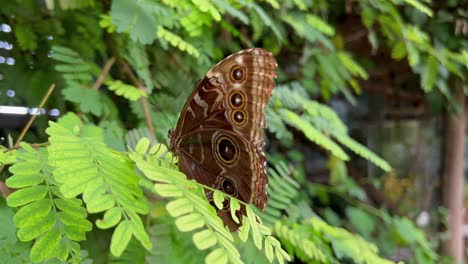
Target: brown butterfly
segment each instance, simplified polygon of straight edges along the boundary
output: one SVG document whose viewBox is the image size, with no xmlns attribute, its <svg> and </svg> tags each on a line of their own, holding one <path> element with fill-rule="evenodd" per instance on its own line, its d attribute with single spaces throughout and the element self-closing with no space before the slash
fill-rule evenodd
<svg viewBox="0 0 468 264">
<path fill-rule="evenodd" d="M 253 48 L 240 51 L 225 58 L 208 71 L 203 80 L 199 83 L 185 103 L 175 130 L 170 132 L 171 149 L 179 158 L 178 164 L 180 171 L 184 172 L 187 176 L 203 184 L 222 191 L 247 203 L 253 202 L 262 211 L 267 201 L 267 195 L 266 188 L 268 180 L 266 173 L 266 159 L 262 149 L 264 145 L 262 129 L 266 127 L 265 108 L 273 91 L 277 64 L 271 53 L 259 48 Z M 218 210 L 218 214 L 231 231 L 237 230 L 239 226 L 232 218 L 230 212 L 229 203 L 226 199 L 223 210 Z M 206 191 L 207 199 L 212 202 L 212 191 Z M 242 205 L 241 210 L 237 212 L 238 216 L 245 213 L 245 209 Z"/>
</svg>

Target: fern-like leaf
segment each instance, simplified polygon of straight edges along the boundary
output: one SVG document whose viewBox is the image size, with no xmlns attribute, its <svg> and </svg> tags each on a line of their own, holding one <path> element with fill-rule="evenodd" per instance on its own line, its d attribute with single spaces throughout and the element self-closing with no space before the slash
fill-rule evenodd
<svg viewBox="0 0 468 264">
<path fill-rule="evenodd" d="M 317 246 L 312 239 L 307 238 L 304 234 L 296 231 L 290 228 L 286 225 L 278 221 L 275 225 L 274 229 L 275 233 L 286 246 L 290 250 L 290 254 L 298 256 L 300 260 L 304 262 L 308 262 L 315 261 L 319 263 L 327 263 L 330 258 L 326 251 Z"/>
<path fill-rule="evenodd" d="M 322 133 L 309 123 L 303 120 L 300 116 L 293 112 L 286 109 L 281 109 L 280 113 L 285 121 L 299 130 L 303 132 L 308 139 L 316 143 L 320 146 L 330 151 L 334 155 L 338 157 L 343 160 L 349 160 L 349 156 L 335 143 L 328 137 L 322 134 Z"/>
<path fill-rule="evenodd" d="M 21 207 L 14 216 L 14 222 L 18 229 L 18 238 L 22 241 L 28 241 L 35 240 L 30 253 L 30 259 L 35 262 L 43 261 L 54 258 L 64 261 L 71 257 L 76 260 L 80 260 L 80 247 L 75 241 L 84 240 L 86 232 L 91 230 L 92 224 L 86 219 L 87 213 L 80 200 L 69 197 L 64 197 L 58 189 L 57 184 L 52 176 L 52 169 L 47 161 L 48 157 L 45 149 L 36 150 L 25 143 L 21 143 L 22 150 L 18 152 L 18 161 L 9 170 L 14 174 L 5 182 L 9 187 L 21 189 L 7 197 L 8 206 Z"/>
<path fill-rule="evenodd" d="M 154 187 L 157 194 L 163 197 L 172 198 L 166 207 L 170 215 L 176 218 L 175 222 L 178 229 L 183 232 L 194 231 L 193 240 L 196 247 L 201 250 L 212 249 L 205 259 L 206 263 L 242 263 L 239 252 L 233 243 L 234 239 L 232 235 L 224 226 L 214 209 L 206 199 L 203 189 L 207 187 L 196 182 L 187 180 L 184 174 L 173 169 L 173 165 L 167 163 L 167 158 L 161 159 L 162 163 L 154 162 L 155 157 L 157 160 L 161 152 L 154 152 L 155 148 L 162 149 L 156 146 L 149 150 L 149 140 L 144 138 L 136 145 L 136 152 L 132 152 L 130 156 L 140 170 L 150 179 L 157 182 Z M 255 245 L 261 250 L 264 242 L 266 255 L 272 262 L 274 253 L 280 263 L 289 258 L 288 254 L 282 249 L 279 242 L 272 236 L 269 228 L 258 223 L 259 218 L 253 211 L 250 205 L 245 205 L 247 217 L 243 217 L 243 225 L 240 232 L 243 241 L 247 240 L 250 229 Z M 241 208 L 238 200 L 216 190 L 213 196 L 217 207 L 222 209 L 222 201 L 230 199 L 231 214 L 235 221 L 242 221 L 235 216 L 235 211 Z M 148 156 L 146 153 L 154 153 Z"/>
<path fill-rule="evenodd" d="M 280 219 L 281 215 L 281 211 L 286 210 L 294 203 L 293 201 L 298 194 L 300 185 L 290 176 L 292 172 L 291 168 L 288 168 L 284 162 L 281 162 L 275 165 L 274 169 L 270 168 L 268 170 L 269 181 L 268 188 L 268 193 L 273 194 L 271 195 L 265 210 L 261 215 L 262 220 L 267 224 L 267 226 L 273 227 L 276 222 Z"/>
<path fill-rule="evenodd" d="M 182 51 L 186 51 L 189 54 L 197 58 L 200 56 L 200 52 L 191 44 L 182 39 L 181 37 L 167 30 L 160 26 L 159 25 L 157 32 L 158 37 L 168 42 L 173 46 L 177 48 Z"/>
<path fill-rule="evenodd" d="M 148 208 L 141 190 L 138 186 L 139 178 L 135 173 L 133 167 L 127 159 L 105 146 L 103 140 L 102 130 L 96 126 L 84 125 L 75 114 L 68 114 L 60 119 L 58 123 L 52 122 L 46 132 L 50 136 L 49 161 L 56 168 L 53 172 L 55 179 L 61 184 L 60 190 L 66 198 L 72 198 L 82 194 L 88 211 L 92 213 L 103 212 L 109 217 L 97 222 L 98 227 L 109 228 L 117 225 L 111 241 L 111 253 L 118 257 L 123 251 L 133 235 L 147 249 L 151 249 L 151 242 L 137 213 L 144 214 L 148 213 Z"/>
<path fill-rule="evenodd" d="M 163 197 L 167 197 L 173 199 L 167 206 L 168 211 L 172 216 L 176 218 L 176 225 L 181 232 L 196 231 L 193 237 L 194 243 L 199 249 L 212 248 L 211 252 L 205 259 L 207 263 L 216 260 L 216 263 L 226 263 L 228 260 L 232 263 L 242 263 L 240 259 L 240 254 L 233 244 L 234 239 L 232 235 L 223 225 L 222 221 L 216 214 L 216 212 L 206 199 L 203 190 L 195 182 L 187 180 L 184 174 L 169 168 L 160 166 L 156 163 L 147 161 L 144 155 L 148 151 L 149 141 L 147 139 L 139 142 L 136 148 L 137 152 L 131 153 L 130 156 L 140 170 L 150 179 L 158 183 L 154 185 L 155 192 Z M 216 242 L 207 244 L 201 237 Z"/>
<path fill-rule="evenodd" d="M 110 81 L 106 82 L 106 85 L 108 85 L 108 89 L 115 92 L 115 94 L 123 97 L 134 102 L 142 97 L 147 97 L 147 94 L 143 91 L 139 89 L 134 86 L 126 84 L 121 81 L 117 80 L 118 81 Z"/>
</svg>

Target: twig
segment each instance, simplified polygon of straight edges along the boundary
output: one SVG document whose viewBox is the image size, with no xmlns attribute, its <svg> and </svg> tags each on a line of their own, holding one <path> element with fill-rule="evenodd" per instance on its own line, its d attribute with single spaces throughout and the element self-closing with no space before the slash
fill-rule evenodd
<svg viewBox="0 0 468 264">
<path fill-rule="evenodd" d="M 140 102 L 142 106 L 145 117 L 145 120 L 148 126 L 148 128 L 150 132 L 152 135 L 156 135 L 154 127 L 153 128 L 151 117 L 149 111 L 148 102 L 146 98 L 147 97 L 141 97 L 140 100 Z"/>
<path fill-rule="evenodd" d="M 26 125 L 23 129 L 14 146 L 14 148 L 16 148 L 20 145 L 19 144 L 34 121 L 39 114 L 42 109 L 42 108 L 54 89 L 55 88 L 55 84 L 52 84 L 49 88 L 46 94 L 40 103 L 37 109 L 36 113 L 33 114 Z"/>
<path fill-rule="evenodd" d="M 92 88 L 93 89 L 97 90 L 102 84 L 110 69 L 115 62 L 117 60 L 113 57 L 107 61 L 102 71 L 98 77 Z"/>
<path fill-rule="evenodd" d="M 119 64 L 122 70 L 130 79 L 135 86 L 139 89 L 145 92 L 146 92 L 146 87 L 140 82 L 131 69 L 128 65 L 127 63 L 123 62 L 119 63 Z M 154 127 L 153 127 L 149 110 L 148 102 L 146 98 L 147 97 L 140 97 L 140 102 L 142 106 L 145 118 L 146 123 L 151 134 L 156 135 L 155 132 L 156 132 Z"/>
<path fill-rule="evenodd" d="M 0 181 L 0 192 L 4 198 L 7 198 L 9 194 L 11 194 L 12 191 L 9 189 L 3 181 Z"/>
</svg>

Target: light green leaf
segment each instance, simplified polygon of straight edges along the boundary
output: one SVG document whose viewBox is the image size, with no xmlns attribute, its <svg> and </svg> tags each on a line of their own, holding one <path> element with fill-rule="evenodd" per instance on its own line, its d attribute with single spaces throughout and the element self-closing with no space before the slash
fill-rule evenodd
<svg viewBox="0 0 468 264">
<path fill-rule="evenodd" d="M 270 240 L 269 240 L 271 236 L 268 236 L 265 240 L 264 242 L 265 246 L 265 254 L 268 260 L 271 262 L 273 261 L 274 254 L 272 244 L 271 246 Z"/>
<path fill-rule="evenodd" d="M 47 194 L 48 190 L 47 186 L 39 185 L 35 186 L 34 186 L 22 189 L 15 192 L 14 192 L 7 197 L 7 202 L 8 206 L 12 207 L 16 207 L 27 204 L 34 201 L 41 199 Z"/>
<path fill-rule="evenodd" d="M 150 140 L 146 137 L 142 137 L 138 142 L 135 148 L 135 152 L 137 152 L 139 154 L 145 154 L 148 149 L 150 145 Z"/>
<path fill-rule="evenodd" d="M 236 214 L 236 211 L 240 209 L 240 205 L 237 199 L 233 198 L 231 198 L 230 201 L 230 210 L 231 216 L 236 223 L 240 223 L 240 221 Z"/>
<path fill-rule="evenodd" d="M 164 197 L 181 197 L 183 194 L 181 190 L 176 186 L 168 184 L 155 184 L 154 186 L 156 193 Z"/>
<path fill-rule="evenodd" d="M 121 96 L 132 101 L 136 101 L 142 97 L 147 97 L 147 94 L 143 91 L 132 85 L 130 85 L 126 84 L 119 80 L 115 81 L 109 81 L 105 83 L 108 87 L 109 90 L 114 91 L 116 95 Z"/>
<path fill-rule="evenodd" d="M 256 220 L 256 216 L 250 206 L 246 206 L 246 211 L 248 220 L 252 230 L 252 234 L 254 243 L 256 247 L 260 250 L 262 249 L 262 236 L 258 229 L 258 225 Z"/>
<path fill-rule="evenodd" d="M 166 208 L 169 213 L 172 217 L 178 217 L 185 214 L 190 213 L 194 210 L 193 206 L 190 200 L 186 198 L 179 198 L 181 199 L 174 200 L 170 202 L 166 205 Z"/>
<path fill-rule="evenodd" d="M 250 226 L 248 218 L 244 217 L 243 219 L 243 223 L 239 230 L 239 234 L 238 232 L 239 237 L 242 242 L 246 242 L 248 238 L 249 234 Z"/>
<path fill-rule="evenodd" d="M 199 250 L 204 250 L 216 244 L 217 242 L 216 236 L 214 232 L 210 229 L 206 229 L 201 231 L 194 234 L 193 237 L 193 241 L 196 246 Z"/>
<path fill-rule="evenodd" d="M 430 7 L 428 7 L 424 5 L 417 0 L 402 0 L 405 2 L 410 5 L 411 5 L 419 11 L 431 17 L 433 16 L 433 12 Z"/>
<path fill-rule="evenodd" d="M 210 264 L 216 263 L 217 264 L 223 264 L 228 263 L 228 258 L 226 253 L 224 249 L 220 248 L 218 248 L 214 250 L 205 258 L 205 263 Z"/>
<path fill-rule="evenodd" d="M 129 213 L 131 224 L 133 230 L 133 234 L 138 241 L 143 245 L 145 249 L 149 250 L 152 248 L 152 244 L 148 235 L 145 229 L 142 221 L 139 215 L 135 213 Z"/>
<path fill-rule="evenodd" d="M 331 26 L 321 18 L 317 16 L 312 14 L 308 14 L 306 17 L 306 19 L 307 23 L 319 31 L 327 35 L 332 36 L 335 34 L 335 31 L 333 27 Z"/>
<path fill-rule="evenodd" d="M 345 161 L 349 160 L 349 156 L 335 143 L 329 138 L 324 135 L 313 126 L 305 121 L 298 115 L 290 110 L 284 109 L 280 109 L 280 113 L 284 121 L 302 131 L 306 136 L 310 140 L 316 143 L 320 146 L 330 151 L 332 154 Z"/>
<path fill-rule="evenodd" d="M 434 57 L 429 55 L 426 60 L 425 63 L 424 68 L 422 72 L 421 79 L 422 86 L 425 92 L 431 92 L 433 88 L 436 80 L 438 76 L 438 72 L 439 64 L 438 60 Z"/>
<path fill-rule="evenodd" d="M 30 158 L 29 157 L 26 161 L 22 161 L 18 163 L 16 163 L 12 166 L 9 169 L 11 173 L 16 174 L 18 178 L 26 178 L 35 176 L 36 177 L 40 176 L 41 168 L 41 164 L 39 160 L 34 160 Z M 19 156 L 20 157 L 24 156 L 22 155 L 28 155 L 25 153 L 21 153 L 20 151 Z M 12 177 L 7 179 L 7 183 L 11 178 L 17 178 L 14 176 Z M 20 187 L 16 187 L 6 184 L 10 187 L 14 188 L 18 188 Z M 33 152 L 35 156 L 36 155 L 36 151 Z M 29 186 L 33 184 L 28 185 Z"/>
<path fill-rule="evenodd" d="M 96 226 L 100 228 L 101 229 L 105 229 L 110 228 L 118 224 L 118 223 L 121 219 L 122 215 L 122 209 L 119 207 L 114 207 L 107 211 L 104 215 L 102 219 L 100 219 L 96 220 Z"/>
<path fill-rule="evenodd" d="M 24 241 L 29 241 L 37 237 L 51 229 L 55 224 L 56 222 L 55 214 L 49 214 L 43 217 L 37 219 L 33 224 L 24 226 L 23 228 L 20 228 L 17 235 L 18 235 L 19 240 Z"/>
<path fill-rule="evenodd" d="M 58 244 L 60 243 L 61 237 L 61 233 L 59 229 L 58 228 L 54 228 L 40 237 L 34 244 L 32 248 L 31 247 L 30 257 L 32 261 L 37 262 L 41 261 L 47 258 Z"/>
<path fill-rule="evenodd" d="M 68 245 L 69 244 L 61 242 L 63 243 L 58 243 L 56 247 L 53 249 L 52 256 L 53 256 L 64 262 L 65 262 L 67 258 L 69 253 Z"/>
<path fill-rule="evenodd" d="M 223 193 L 219 191 L 214 191 L 213 195 L 213 199 L 215 204 L 218 209 L 223 209 L 223 203 L 225 199 L 225 197 Z"/>
<path fill-rule="evenodd" d="M 127 246 L 132 236 L 132 229 L 130 221 L 126 220 L 123 220 L 117 227 L 112 235 L 110 249 L 113 256 L 119 257 L 123 252 Z"/>
<path fill-rule="evenodd" d="M 58 213 L 61 222 L 68 226 L 72 227 L 83 232 L 92 230 L 92 223 L 87 220 L 87 219 L 79 217 L 76 217 L 76 215 L 63 211 Z"/>
<path fill-rule="evenodd" d="M 115 203 L 114 196 L 110 194 L 106 194 L 104 195 L 100 195 L 96 197 L 95 196 L 95 200 L 92 200 L 87 203 L 87 208 L 89 213 L 95 213 L 105 211 L 115 206 Z"/>
<path fill-rule="evenodd" d="M 179 230 L 183 232 L 191 231 L 204 226 L 205 223 L 203 218 L 201 214 L 196 213 L 192 213 L 178 218 L 175 223 Z"/>
<path fill-rule="evenodd" d="M 32 223 L 37 221 L 37 219 L 46 216 L 50 212 L 52 204 L 50 199 L 46 198 L 31 203 L 25 206 L 18 210 L 13 219 L 14 222 L 17 227 L 22 227 L 26 225 L 31 225 Z"/>
<path fill-rule="evenodd" d="M 401 41 L 398 41 L 392 48 L 392 50 L 391 57 L 396 60 L 400 60 L 406 57 L 407 53 L 405 42 Z"/>
<path fill-rule="evenodd" d="M 87 216 L 87 212 L 85 208 L 82 207 L 82 201 L 79 199 L 74 198 L 72 199 L 67 199 L 57 198 L 53 200 L 55 204 L 60 210 L 65 211 L 76 216 L 77 217 L 85 218 Z"/>
<path fill-rule="evenodd" d="M 155 32 L 148 31 L 147 29 L 155 29 L 157 26 L 155 17 L 152 13 L 153 7 L 153 3 L 150 1 L 113 1 L 111 7 L 110 13 L 112 24 L 115 25 L 116 32 L 123 33 L 129 33 L 132 40 L 143 44 L 151 44 L 156 38 Z"/>
</svg>

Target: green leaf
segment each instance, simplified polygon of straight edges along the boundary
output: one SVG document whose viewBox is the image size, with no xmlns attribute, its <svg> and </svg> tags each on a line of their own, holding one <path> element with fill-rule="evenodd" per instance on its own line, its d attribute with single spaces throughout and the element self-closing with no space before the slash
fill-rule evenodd
<svg viewBox="0 0 468 264">
<path fill-rule="evenodd" d="M 31 203 L 21 208 L 15 215 L 13 219 L 16 226 L 21 227 L 32 224 L 35 221 L 37 221 L 37 218 L 43 217 L 49 213 L 51 209 L 52 204 L 50 199 L 45 198 Z"/>
<path fill-rule="evenodd" d="M 107 211 L 104 215 L 102 219 L 100 219 L 96 220 L 96 226 L 102 229 L 105 229 L 110 228 L 118 224 L 121 219 L 122 215 L 122 209 L 118 207 L 114 207 Z"/>
<path fill-rule="evenodd" d="M 405 42 L 401 41 L 399 42 L 398 42 L 393 46 L 391 55 L 393 59 L 398 60 L 400 60 L 406 57 L 407 53 Z"/>
<path fill-rule="evenodd" d="M 193 235 L 193 239 L 194 243 L 199 250 L 204 250 L 216 244 L 217 242 L 216 235 L 213 231 L 209 229 L 206 229 L 196 233 Z"/>
<path fill-rule="evenodd" d="M 55 248 L 54 248 L 52 252 L 54 257 L 58 258 L 60 260 L 65 262 L 67 258 L 69 253 L 68 244 L 63 242 L 60 243 L 59 242 Z"/>
<path fill-rule="evenodd" d="M 61 234 L 59 229 L 58 228 L 54 228 L 40 237 L 33 246 L 31 250 L 30 257 L 32 261 L 37 262 L 41 261 L 47 258 L 60 242 L 61 238 Z"/>
<path fill-rule="evenodd" d="M 32 25 L 30 25 L 18 23 L 15 26 L 14 31 L 13 31 L 18 42 L 20 48 L 24 51 L 33 51 L 37 49 L 37 39 L 36 32 L 38 32 L 34 30 L 30 30 Z"/>
<path fill-rule="evenodd" d="M 96 116 L 101 116 L 104 112 L 104 106 L 105 106 L 102 102 L 101 94 L 97 90 L 89 88 L 82 87 L 80 84 L 76 83 L 74 84 L 69 82 L 69 84 L 66 88 L 61 91 L 66 100 L 79 104 L 80 110 L 85 113 L 90 113 Z"/>
<path fill-rule="evenodd" d="M 189 54 L 196 58 L 200 57 L 200 53 L 196 47 L 182 39 L 181 37 L 171 32 L 160 26 L 159 26 L 157 30 L 157 35 L 158 37 L 163 39 L 170 43 L 171 45 L 178 48 L 182 51 L 185 51 Z"/>
<path fill-rule="evenodd" d="M 268 236 L 265 240 L 264 242 L 265 246 L 265 254 L 268 260 L 271 262 L 273 261 L 274 254 L 272 244 L 271 246 L 270 240 L 271 236 Z"/>
<path fill-rule="evenodd" d="M 426 60 L 425 63 L 424 68 L 422 72 L 421 79 L 422 86 L 425 92 L 431 92 L 433 88 L 436 80 L 438 76 L 438 72 L 439 64 L 438 60 L 434 57 L 429 55 Z"/>
<path fill-rule="evenodd" d="M 105 211 L 115 206 L 115 203 L 114 196 L 110 194 L 106 194 L 104 195 L 98 195 L 93 198 L 95 199 L 90 200 L 87 202 L 87 206 L 88 212 L 93 213 L 95 213 Z"/>
<path fill-rule="evenodd" d="M 345 161 L 349 160 L 349 156 L 335 143 L 327 137 L 321 133 L 314 127 L 310 124 L 303 120 L 300 116 L 293 112 L 289 110 L 285 109 L 280 109 L 280 113 L 284 121 L 295 127 L 300 130 L 305 134 L 308 139 L 316 143 L 322 147 L 330 151 L 332 154 Z"/>
<path fill-rule="evenodd" d="M 250 206 L 246 206 L 246 211 L 248 220 L 252 230 L 252 234 L 254 243 L 257 248 L 261 250 L 262 248 L 262 238 L 261 234 L 258 229 L 255 213 L 253 211 Z"/>
<path fill-rule="evenodd" d="M 17 235 L 18 235 L 19 240 L 24 241 L 29 241 L 37 237 L 51 229 L 55 224 L 56 223 L 56 219 L 54 214 L 49 213 L 46 216 L 38 218 L 33 224 L 29 224 L 27 225 L 22 228 L 20 228 Z"/>
<path fill-rule="evenodd" d="M 13 188 L 22 188 L 43 183 L 44 179 L 39 172 L 40 168 L 38 170 L 36 174 L 26 174 L 26 171 L 25 171 L 21 169 L 21 174 L 16 173 L 11 170 L 11 168 L 17 167 L 18 168 L 16 165 L 20 165 L 20 163 L 17 163 L 10 168 L 11 172 L 16 174 L 15 175 L 7 179 L 5 183 L 8 187 Z M 22 163 L 25 165 L 30 165 L 27 167 L 31 167 L 30 161 L 26 163 Z"/>
<path fill-rule="evenodd" d="M 127 246 L 132 236 L 132 229 L 130 221 L 126 220 L 124 220 L 118 225 L 113 234 L 111 239 L 110 250 L 112 254 L 113 255 L 119 257 L 123 252 Z"/>
<path fill-rule="evenodd" d="M 134 213 L 129 213 L 128 215 L 130 216 L 131 224 L 133 230 L 133 234 L 138 241 L 143 245 L 146 250 L 150 250 L 152 248 L 152 244 L 148 235 L 145 229 L 142 221 L 138 214 Z"/>
<path fill-rule="evenodd" d="M 327 35 L 332 36 L 335 34 L 335 29 L 319 17 L 315 15 L 311 14 L 306 15 L 306 19 L 307 23 L 319 31 Z"/>
<path fill-rule="evenodd" d="M 240 209 L 240 205 L 237 199 L 233 198 L 231 198 L 230 201 L 230 210 L 231 216 L 236 223 L 240 223 L 240 221 L 236 214 L 236 211 Z"/>
<path fill-rule="evenodd" d="M 84 218 L 87 216 L 87 212 L 85 208 L 82 207 L 82 203 L 81 200 L 75 198 L 71 199 L 67 199 L 57 198 L 58 199 L 54 199 L 54 202 L 57 207 L 61 210 L 69 213 L 75 215 L 75 217 L 79 217 Z"/>
<path fill-rule="evenodd" d="M 170 202 L 166 205 L 166 208 L 169 213 L 172 217 L 178 217 L 192 212 L 194 208 L 193 207 L 190 200 L 186 198 L 179 198 L 181 199 L 174 200 Z"/>
<path fill-rule="evenodd" d="M 219 264 L 223 264 L 228 263 L 228 258 L 225 250 L 221 248 L 218 248 L 214 250 L 205 258 L 205 263 L 210 264 L 214 263 Z"/>
<path fill-rule="evenodd" d="M 150 145 L 150 141 L 149 138 L 145 137 L 142 137 L 138 142 L 135 148 L 135 152 L 139 154 L 145 154 L 147 151 Z"/>
<path fill-rule="evenodd" d="M 246 242 L 248 238 L 249 234 L 250 226 L 248 218 L 244 217 L 243 219 L 243 223 L 239 230 L 239 234 L 238 232 L 239 237 L 242 242 Z"/>
<path fill-rule="evenodd" d="M 346 214 L 349 219 L 351 223 L 358 231 L 361 234 L 366 238 L 370 238 L 372 233 L 375 229 L 375 225 L 376 221 L 370 217 L 370 215 L 364 211 L 358 208 L 352 207 L 347 207 L 346 210 Z"/>
<path fill-rule="evenodd" d="M 155 29 L 157 26 L 155 18 L 152 13 L 152 2 L 148 1 L 115 1 L 112 2 L 110 14 L 112 22 L 115 26 L 116 32 L 123 33 L 129 33 L 132 40 L 140 43 L 141 44 L 151 44 L 156 38 L 155 31 L 150 32 L 146 29 Z"/>
<path fill-rule="evenodd" d="M 157 194 L 158 194 L 164 197 L 179 197 L 183 195 L 182 191 L 176 186 L 167 184 L 155 184 L 154 186 Z"/>
<path fill-rule="evenodd" d="M 417 0 L 402 0 L 405 2 L 410 5 L 411 5 L 419 11 L 431 17 L 433 16 L 433 13 L 430 7 L 428 7 L 422 4 Z"/>
<path fill-rule="evenodd" d="M 368 79 L 368 75 L 366 71 L 357 63 L 353 60 L 349 54 L 343 52 L 339 52 L 341 53 L 338 53 L 338 57 L 345 67 L 354 75 L 356 75 L 364 79 Z"/>
<path fill-rule="evenodd" d="M 118 80 L 116 81 L 109 81 L 105 83 L 108 87 L 109 90 L 114 91 L 116 95 L 121 96 L 122 96 L 127 99 L 132 101 L 136 101 L 142 97 L 147 97 L 147 94 L 143 91 L 134 86 L 126 84 Z"/>
<path fill-rule="evenodd" d="M 206 12 L 210 13 L 213 18 L 217 21 L 220 21 L 221 19 L 221 15 L 218 10 L 215 6 L 211 4 L 211 1 L 205 0 L 192 0 L 192 1 L 202 12 Z"/>
<path fill-rule="evenodd" d="M 225 197 L 223 193 L 219 191 L 214 191 L 213 195 L 213 199 L 215 204 L 218 209 L 223 209 L 223 203 L 225 199 Z"/>
<path fill-rule="evenodd" d="M 90 231 L 92 228 L 92 224 L 87 219 L 79 217 L 76 217 L 76 215 L 66 212 L 62 211 L 64 212 L 59 212 L 58 215 L 60 217 L 60 221 L 66 225 L 82 232 Z"/>
<path fill-rule="evenodd" d="M 340 143 L 344 145 L 357 154 L 373 163 L 377 166 L 381 168 L 383 171 L 388 172 L 392 169 L 390 165 L 387 161 L 384 160 L 378 156 L 373 152 L 362 145 L 351 137 L 337 134 L 335 137 Z"/>
<path fill-rule="evenodd" d="M 34 186 L 22 189 L 15 192 L 11 194 L 7 197 L 7 202 L 8 206 L 12 207 L 16 207 L 27 204 L 34 201 L 41 199 L 47 194 L 48 190 L 47 186 L 39 185 L 38 186 Z"/>
<path fill-rule="evenodd" d="M 192 214 L 185 215 L 176 219 L 176 225 L 180 231 L 185 232 L 197 229 L 198 228 L 203 227 L 205 223 L 203 218 L 200 214 L 196 213 L 190 213 Z"/>
</svg>

